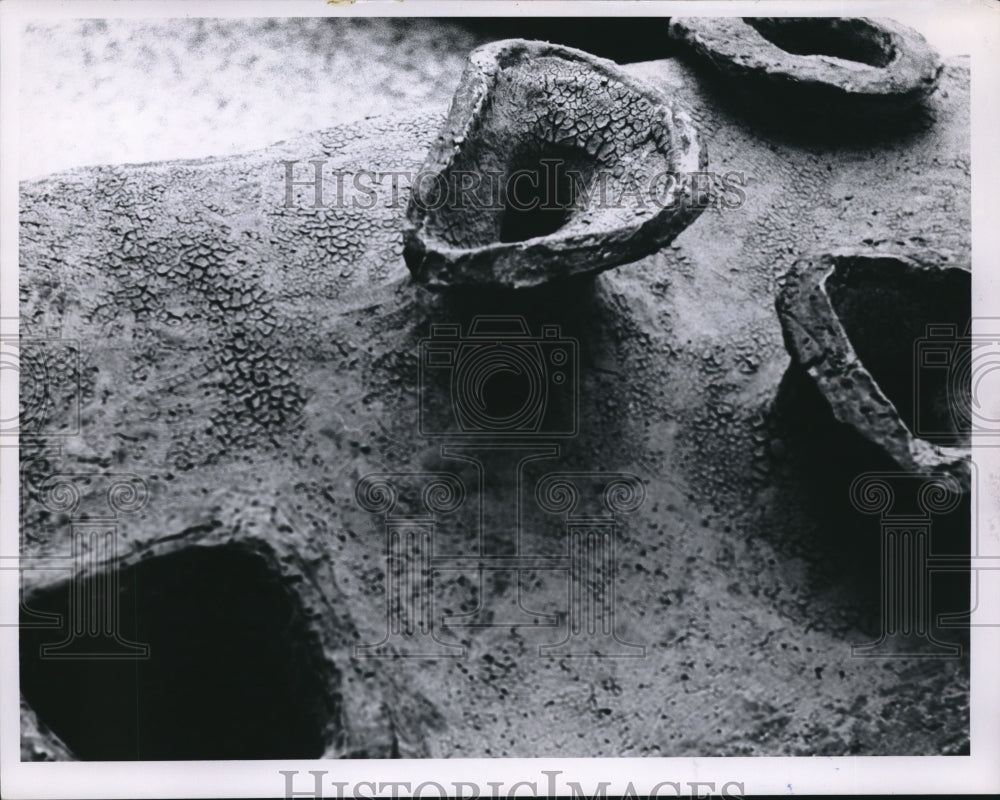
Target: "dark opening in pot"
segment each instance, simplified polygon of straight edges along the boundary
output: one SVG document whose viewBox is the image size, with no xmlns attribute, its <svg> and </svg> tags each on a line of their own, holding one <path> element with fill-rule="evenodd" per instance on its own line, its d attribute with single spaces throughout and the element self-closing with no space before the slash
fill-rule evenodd
<svg viewBox="0 0 1000 800">
<path fill-rule="evenodd" d="M 798 55 L 824 55 L 861 63 L 880 68 L 888 65 L 895 55 L 888 35 L 861 19 L 815 18 L 790 18 L 782 19 L 749 17 L 742 19 L 762 36 L 773 44 L 786 52 Z"/>
<path fill-rule="evenodd" d="M 970 445 L 970 384 L 967 366 L 970 358 L 970 342 L 967 332 L 971 311 L 971 274 L 963 270 L 916 270 L 897 260 L 889 258 L 874 260 L 841 259 L 825 284 L 832 305 L 856 354 L 912 433 L 952 446 Z"/>
<path fill-rule="evenodd" d="M 66 622 L 62 630 L 21 630 L 21 690 L 38 715 L 82 760 L 155 760 L 316 758 L 324 753 L 330 733 L 330 721 L 338 718 L 337 673 L 323 658 L 319 639 L 309 625 L 299 598 L 283 580 L 275 562 L 259 553 L 231 545 L 188 548 L 142 561 L 121 570 L 118 595 L 122 637 L 150 645 L 148 660 L 66 659 L 40 655 L 40 646 L 64 640 L 71 617 L 72 584 L 67 581 L 34 593 L 30 600 L 32 609 L 61 614 Z M 95 578 L 87 578 L 77 588 L 85 592 L 97 591 Z"/>
</svg>

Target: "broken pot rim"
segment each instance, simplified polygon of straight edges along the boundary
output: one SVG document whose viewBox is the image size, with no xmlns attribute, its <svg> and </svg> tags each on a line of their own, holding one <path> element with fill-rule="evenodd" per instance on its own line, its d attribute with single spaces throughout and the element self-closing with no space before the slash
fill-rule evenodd
<svg viewBox="0 0 1000 800">
<path fill-rule="evenodd" d="M 566 61 L 584 63 L 610 80 L 623 85 L 656 103 L 674 104 L 673 100 L 664 92 L 654 85 L 625 71 L 621 65 L 616 62 L 570 46 L 539 40 L 512 38 L 487 43 L 472 50 L 468 57 L 468 63 L 478 66 L 480 79 L 494 78 L 498 72 L 514 64 L 501 64 L 501 58 L 506 55 L 516 56 L 521 61 L 532 58 L 556 57 Z"/>
<path fill-rule="evenodd" d="M 957 475 L 964 489 L 969 490 L 971 447 L 939 445 L 915 434 L 855 351 L 845 328 L 830 299 L 826 284 L 843 262 L 848 260 L 873 262 L 891 260 L 922 272 L 960 271 L 971 275 L 971 270 L 963 266 L 926 259 L 914 250 L 893 250 L 843 248 L 798 259 L 785 276 L 790 279 L 778 294 L 776 305 L 783 327 L 795 342 L 788 349 L 793 361 L 807 371 L 839 422 L 849 425 L 886 452 L 905 470 L 922 474 L 944 471 Z M 841 413 L 845 408 L 859 409 L 855 391 L 846 394 L 826 391 L 835 381 L 823 374 L 821 366 L 831 360 L 830 355 L 844 363 L 843 373 L 849 372 L 865 384 L 875 401 L 893 410 L 894 419 L 890 429 L 879 431 L 879 425 L 871 423 L 867 415 L 861 414 L 855 419 L 844 419 Z M 811 339 L 813 328 L 830 325 L 837 334 L 823 359 L 802 360 L 797 333 L 784 322 L 792 317 Z M 798 316 L 787 312 L 816 289 L 821 299 L 814 309 L 823 315 L 812 325 L 804 324 Z M 905 446 L 904 454 L 897 445 Z M 865 420 L 859 425 L 857 419 Z"/>
<path fill-rule="evenodd" d="M 668 113 L 671 146 L 667 161 L 671 174 L 693 174 L 704 170 L 708 163 L 706 147 L 688 108 L 660 88 L 626 72 L 615 62 L 572 47 L 537 40 L 505 39 L 479 46 L 469 54 L 466 76 L 473 65 L 478 68 L 470 119 L 478 117 L 483 111 L 490 86 L 496 75 L 505 66 L 500 64 L 502 55 L 511 54 L 519 58 L 553 56 L 584 64 L 611 80 L 646 98 L 654 108 L 661 108 Z M 426 243 L 432 243 L 435 251 L 452 259 L 474 254 L 498 254 L 543 245 L 552 251 L 565 252 L 589 246 L 595 231 L 582 231 L 566 236 L 559 231 L 512 242 L 495 241 L 469 247 L 452 245 L 438 236 L 427 225 L 429 215 L 415 201 L 419 184 L 414 184 L 404 219 L 404 235 L 408 240 L 418 235 L 426 238 L 421 247 L 427 251 Z M 627 238 L 651 226 L 662 225 L 691 211 L 689 188 L 678 182 L 670 190 L 669 203 L 650 213 L 637 216 L 631 208 L 630 220 L 624 220 L 607 233 Z M 431 146 L 424 164 L 434 163 L 436 174 L 447 173 L 463 141 L 452 141 L 448 147 L 441 146 L 448 138 L 440 135 Z M 445 124 L 450 120 L 459 96 L 457 92 Z"/>
<path fill-rule="evenodd" d="M 474 247 L 461 247 L 452 245 L 432 236 L 427 236 L 428 241 L 433 241 L 435 252 L 443 256 L 454 258 L 475 255 L 482 257 L 507 252 L 542 250 L 554 255 L 569 256 L 575 251 L 594 251 L 593 240 L 594 233 L 587 231 L 561 236 L 557 231 L 550 234 L 509 242 L 497 241 Z M 607 232 L 607 242 L 599 248 L 620 246 L 622 241 L 641 236 L 648 228 L 669 227 L 676 220 L 683 219 L 683 215 L 703 210 L 692 206 L 688 207 L 682 202 L 677 209 L 665 209 L 658 212 L 635 217 L 635 222 L 628 227 L 619 227 Z M 420 229 L 414 226 L 405 231 L 407 238 L 412 238 Z M 685 192 L 684 196 L 689 197 L 691 193 Z"/>
<path fill-rule="evenodd" d="M 921 95 L 929 93 L 935 86 L 942 67 L 939 55 L 919 32 L 891 18 L 859 17 L 814 17 L 764 18 L 785 21 L 809 19 L 835 21 L 848 20 L 868 26 L 891 37 L 887 47 L 892 56 L 884 66 L 877 66 L 860 61 L 823 54 L 799 54 L 784 50 L 739 16 L 723 18 L 725 22 L 741 29 L 739 37 L 724 36 L 699 24 L 702 17 L 671 18 L 669 29 L 672 33 L 676 28 L 684 32 L 674 37 L 696 36 L 700 45 L 719 57 L 742 64 L 747 69 L 761 71 L 773 79 L 791 79 L 823 84 L 854 96 L 902 97 L 915 92 Z M 918 76 L 913 80 L 905 77 L 909 70 Z"/>
</svg>

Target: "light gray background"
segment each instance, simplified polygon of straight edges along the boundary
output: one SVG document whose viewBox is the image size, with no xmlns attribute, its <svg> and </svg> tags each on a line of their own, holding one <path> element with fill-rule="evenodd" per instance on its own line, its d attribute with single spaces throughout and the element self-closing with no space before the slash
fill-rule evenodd
<svg viewBox="0 0 1000 800">
<path fill-rule="evenodd" d="M 297 18 L 293 19 L 77 20 L 31 23 L 22 40 L 20 139 L 20 178 L 33 178 L 78 166 L 231 155 L 264 146 L 294 136 L 372 115 L 414 112 L 448 105 L 469 51 L 492 37 L 452 21 L 431 19 Z M 945 57 L 966 52 L 946 21 L 925 16 L 907 18 Z"/>
</svg>

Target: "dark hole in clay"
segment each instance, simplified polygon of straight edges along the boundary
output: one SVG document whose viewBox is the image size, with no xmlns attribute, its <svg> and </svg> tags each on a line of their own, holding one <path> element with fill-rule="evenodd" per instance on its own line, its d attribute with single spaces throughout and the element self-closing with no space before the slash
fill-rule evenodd
<svg viewBox="0 0 1000 800">
<path fill-rule="evenodd" d="M 824 55 L 861 63 L 880 68 L 889 65 L 895 54 L 889 45 L 887 36 L 862 20 L 828 20 L 821 18 L 774 19 L 766 18 L 745 18 L 743 20 L 770 42 L 786 52 L 798 55 Z"/>
<path fill-rule="evenodd" d="M 555 233 L 569 221 L 576 205 L 589 184 L 593 169 L 573 149 L 550 147 L 519 152 L 511 161 L 507 175 L 505 205 L 500 224 L 499 241 L 504 242 L 515 242 Z"/>
<path fill-rule="evenodd" d="M 150 645 L 149 660 L 56 660 L 40 657 L 39 645 L 61 642 L 66 631 L 21 630 L 21 690 L 38 715 L 83 760 L 157 760 L 317 758 L 326 750 L 327 722 L 338 714 L 334 670 L 322 659 L 320 642 L 307 626 L 299 599 L 282 585 L 279 573 L 260 555 L 231 545 L 190 549 L 148 559 L 121 571 L 119 596 L 122 633 L 126 639 Z M 69 584 L 65 582 L 32 596 L 31 608 L 61 614 L 68 623 Z M 84 583 L 84 592 L 94 587 L 92 578 Z"/>
<path fill-rule="evenodd" d="M 898 412 L 905 425 L 916 435 L 933 435 L 934 441 L 953 446 L 968 446 L 970 439 L 969 407 L 971 386 L 961 365 L 969 363 L 970 347 L 966 337 L 971 311 L 971 278 L 968 272 L 957 269 L 935 271 L 919 270 L 893 259 L 865 260 L 842 260 L 826 282 L 829 298 L 857 356 Z M 949 326 L 955 333 L 927 339 L 928 325 Z M 923 358 L 920 353 L 930 350 L 934 354 L 929 363 Z"/>
<path fill-rule="evenodd" d="M 530 377 L 523 372 L 508 368 L 504 370 L 496 372 L 488 378 L 483 387 L 483 412 L 487 417 L 499 420 L 507 419 L 518 415 L 530 401 L 532 390 Z"/>
</svg>

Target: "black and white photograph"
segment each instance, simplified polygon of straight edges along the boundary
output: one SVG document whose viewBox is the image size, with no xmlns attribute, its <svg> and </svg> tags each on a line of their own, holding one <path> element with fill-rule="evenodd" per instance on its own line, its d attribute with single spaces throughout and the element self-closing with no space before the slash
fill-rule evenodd
<svg viewBox="0 0 1000 800">
<path fill-rule="evenodd" d="M 11 800 L 50 797 L 749 797 L 759 793 L 1000 793 L 1000 525 L 1000 169 L 1000 4 L 993 2 L 484 2 L 5 2 L 0 3 L 0 512 L 0 787 Z"/>
</svg>

